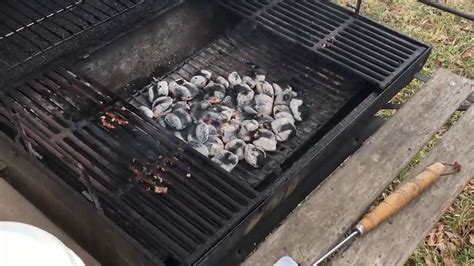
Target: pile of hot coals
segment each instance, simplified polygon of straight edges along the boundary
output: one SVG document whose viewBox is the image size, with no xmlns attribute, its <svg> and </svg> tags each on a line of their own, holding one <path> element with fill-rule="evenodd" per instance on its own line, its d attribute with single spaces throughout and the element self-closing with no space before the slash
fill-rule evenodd
<svg viewBox="0 0 474 266">
<path fill-rule="evenodd" d="M 266 163 L 267 152 L 274 152 L 277 148 L 277 143 L 285 141 L 297 133 L 295 123 L 304 120 L 309 114 L 309 109 L 290 86 L 282 87 L 277 84 L 266 81 L 264 75 L 246 76 L 241 76 L 236 72 L 230 73 L 228 77 L 216 76 L 206 70 L 201 70 L 188 81 L 181 79 L 169 82 L 155 79 L 145 88 L 148 93 L 149 105 L 139 107 L 148 117 L 157 119 L 162 126 L 174 132 L 177 137 L 185 141 L 192 147 L 216 163 L 229 172 L 242 160 L 256 168 L 262 167 Z"/>
</svg>

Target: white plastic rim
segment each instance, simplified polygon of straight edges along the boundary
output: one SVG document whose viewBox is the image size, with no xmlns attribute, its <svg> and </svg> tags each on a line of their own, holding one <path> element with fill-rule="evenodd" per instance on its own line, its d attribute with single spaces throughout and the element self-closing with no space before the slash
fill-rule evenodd
<svg viewBox="0 0 474 266">
<path fill-rule="evenodd" d="M 83 261 L 72 251 L 53 235 L 43 230 L 31 225 L 15 222 L 0 222 L 0 266 L 27 266 L 31 265 L 38 266 L 84 266 Z"/>
</svg>

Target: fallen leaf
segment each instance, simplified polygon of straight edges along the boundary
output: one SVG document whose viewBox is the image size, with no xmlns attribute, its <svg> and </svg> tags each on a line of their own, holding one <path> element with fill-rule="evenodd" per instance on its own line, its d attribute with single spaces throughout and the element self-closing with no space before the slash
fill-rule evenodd
<svg viewBox="0 0 474 266">
<path fill-rule="evenodd" d="M 450 254 L 447 253 L 443 255 L 443 262 L 445 266 L 457 266 L 457 264 L 454 259 Z"/>
<path fill-rule="evenodd" d="M 435 236 L 434 238 L 434 233 L 429 233 L 426 240 L 427 245 L 431 247 L 435 247 L 436 245 Z"/>
<path fill-rule="evenodd" d="M 467 191 L 471 193 L 474 193 L 474 177 L 472 177 L 467 186 Z"/>
<path fill-rule="evenodd" d="M 469 237 L 469 241 L 471 245 L 474 245 L 474 234 L 470 234 Z"/>
<path fill-rule="evenodd" d="M 460 247 L 462 246 L 462 242 L 461 238 L 458 234 L 448 231 L 445 232 L 445 233 L 447 237 L 449 242 L 451 243 L 456 247 Z"/>
<path fill-rule="evenodd" d="M 467 49 L 463 52 L 462 57 L 465 58 L 471 58 L 472 56 L 472 51 L 469 49 Z"/>
<path fill-rule="evenodd" d="M 427 256 L 425 257 L 424 258 L 426 266 L 435 266 L 434 262 Z"/>
</svg>

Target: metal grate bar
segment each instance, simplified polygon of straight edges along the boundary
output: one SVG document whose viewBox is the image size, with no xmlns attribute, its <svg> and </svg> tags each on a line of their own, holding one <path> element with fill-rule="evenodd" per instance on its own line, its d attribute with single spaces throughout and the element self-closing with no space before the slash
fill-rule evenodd
<svg viewBox="0 0 474 266">
<path fill-rule="evenodd" d="M 328 1 L 318 0 L 306 0 L 302 1 L 290 0 L 276 0 L 263 2 L 257 1 L 238 1 L 220 0 L 219 3 L 237 13 L 249 18 L 269 31 L 275 33 L 284 38 L 315 53 L 320 56 L 341 66 L 372 83 L 378 84 L 379 89 L 384 89 L 401 74 L 406 67 L 430 48 L 396 32 L 375 23 L 368 19 Z"/>
<path fill-rule="evenodd" d="M 33 71 L 38 67 L 66 55 L 72 57 L 81 56 L 87 51 L 91 51 L 115 38 L 123 32 L 129 30 L 146 19 L 159 14 L 170 7 L 179 4 L 183 0 L 170 0 L 164 1 L 142 0 L 131 1 L 119 0 L 100 0 L 96 1 L 72 0 L 30 1 L 21 0 L 17 1 L 0 1 L 0 16 L 5 25 L 0 25 L 0 85 L 19 78 L 23 74 Z M 119 21 L 111 22 L 119 17 Z M 27 62 L 33 62 L 30 64 L 23 64 Z"/>
<path fill-rule="evenodd" d="M 3 35 L 4 36 L 0 36 L 0 40 L 1 40 L 8 37 L 25 29 L 29 28 L 34 25 L 43 21 L 53 16 L 61 13 L 67 10 L 69 10 L 71 9 L 82 2 L 82 0 L 79 0 L 79 1 L 72 3 L 72 4 L 65 7 L 57 10 L 41 18 L 31 22 L 22 27 Z"/>
<path fill-rule="evenodd" d="M 127 120 L 128 124 L 114 129 L 106 128 L 98 119 L 97 111 L 93 111 L 94 115 L 79 115 L 77 120 L 70 120 L 71 113 L 81 114 L 87 109 L 105 108 L 115 102 L 114 97 L 105 91 L 95 87 L 67 69 L 61 68 L 49 72 L 38 78 L 8 92 L 7 97 L 12 100 L 14 110 L 20 117 L 27 137 L 31 139 L 34 148 L 45 158 L 51 158 L 51 169 L 59 171 L 58 175 L 63 177 L 82 193 L 87 186 L 96 207 L 155 255 L 164 260 L 171 257 L 179 261 L 185 261 L 203 246 L 209 248 L 217 241 L 216 232 L 228 229 L 231 224 L 237 221 L 235 217 L 243 212 L 257 197 L 255 191 L 239 181 L 235 180 L 219 168 L 213 169 L 195 150 L 190 150 L 175 138 L 140 116 L 141 112 L 126 103 L 106 109 Z M 160 170 L 159 174 L 167 183 L 169 190 L 167 194 L 158 195 L 143 191 L 132 176 L 129 166 L 135 160 Z"/>
</svg>

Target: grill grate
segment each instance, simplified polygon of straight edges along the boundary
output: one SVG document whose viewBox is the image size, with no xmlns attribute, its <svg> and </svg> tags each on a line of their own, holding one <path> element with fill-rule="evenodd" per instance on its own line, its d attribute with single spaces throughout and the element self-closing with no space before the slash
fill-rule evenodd
<svg viewBox="0 0 474 266">
<path fill-rule="evenodd" d="M 378 85 L 380 89 L 384 89 L 400 75 L 410 64 L 415 59 L 423 54 L 429 48 L 424 45 L 376 23 L 362 16 L 354 16 L 354 13 L 328 1 L 310 0 L 301 1 L 289 0 L 251 0 L 241 1 L 219 0 L 222 5 L 245 17 L 249 18 L 271 31 L 320 55 L 347 68 L 367 80 Z"/>
<path fill-rule="evenodd" d="M 71 52 L 85 52 L 84 48 L 91 49 L 108 42 L 125 31 L 132 29 L 135 24 L 142 23 L 148 17 L 154 16 L 180 2 L 179 0 L 156 1 L 148 0 L 100 0 L 96 1 L 84 0 L 69 0 L 35 1 L 26 0 L 12 1 L 0 1 L 0 78 L 8 80 L 13 72 L 33 70 L 36 64 L 46 64 Z M 22 74 L 15 74 L 19 78 Z"/>
<path fill-rule="evenodd" d="M 189 80 L 199 69 L 208 69 L 217 75 L 227 76 L 231 71 L 237 71 L 242 74 L 249 75 L 256 72 L 266 75 L 268 81 L 291 86 L 305 102 L 311 110 L 311 115 L 307 120 L 296 124 L 299 134 L 287 141 L 278 143 L 277 151 L 268 153 L 269 162 L 262 169 L 256 169 L 241 161 L 232 173 L 255 187 L 270 183 L 265 181 L 285 170 L 291 163 L 301 149 L 311 142 L 317 141 L 317 133 L 360 93 L 360 89 L 364 86 L 362 80 L 338 74 L 337 69 L 330 67 L 327 63 L 308 51 L 295 50 L 295 46 L 290 43 L 276 39 L 262 28 L 247 24 L 243 24 L 236 29 L 199 52 L 189 60 L 163 78 L 169 81 L 173 79 L 183 78 Z M 140 91 L 130 99 L 130 103 L 137 107 L 148 104 L 147 91 Z"/>
<path fill-rule="evenodd" d="M 8 92 L 5 96 L 15 113 L 19 115 L 27 137 L 33 144 L 37 152 L 43 156 L 43 162 L 65 180 L 80 193 L 86 194 L 88 199 L 96 197 L 105 215 L 138 241 L 144 247 L 162 260 L 174 260 L 189 263 L 205 250 L 214 244 L 223 231 L 228 230 L 256 199 L 256 192 L 245 184 L 238 181 L 219 168 L 201 167 L 207 164 L 206 159 L 157 127 L 142 118 L 134 107 L 127 104 L 121 106 L 112 104 L 116 100 L 104 90 L 93 86 L 66 69 L 58 69 L 47 73 L 42 77 Z M 155 194 L 145 191 L 134 179 L 130 167 L 134 162 L 140 162 L 140 165 L 148 165 L 149 169 L 158 169 L 159 176 L 164 179 L 169 189 L 167 194 Z M 127 125 L 111 129 L 104 127 L 96 115 L 89 119 L 83 118 L 104 108 L 128 120 Z M 84 172 L 91 179 L 85 181 Z"/>
<path fill-rule="evenodd" d="M 2 23 L 0 30 L 0 50 L 4 52 L 0 56 L 8 65 L 13 67 L 26 61 L 56 46 L 73 37 L 81 32 L 92 28 L 103 22 L 144 3 L 145 0 L 129 2 L 112 1 L 108 0 L 94 1 L 81 0 L 73 2 L 57 0 L 48 2 L 40 1 L 31 1 L 21 0 L 16 2 L 8 1 L 1 2 L 0 11 Z M 11 49 L 12 45 L 16 48 Z"/>
</svg>

